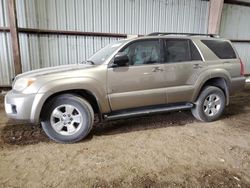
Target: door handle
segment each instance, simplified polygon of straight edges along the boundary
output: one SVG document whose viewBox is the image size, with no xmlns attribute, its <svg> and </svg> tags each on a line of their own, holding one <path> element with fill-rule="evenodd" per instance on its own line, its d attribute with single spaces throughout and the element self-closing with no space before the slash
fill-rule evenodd
<svg viewBox="0 0 250 188">
<path fill-rule="evenodd" d="M 160 72 L 164 71 L 162 68 L 158 67 L 154 67 L 152 70 L 152 72 Z"/>
<path fill-rule="evenodd" d="M 193 67 L 193 69 L 198 69 L 204 67 L 200 64 L 194 64 Z"/>
</svg>

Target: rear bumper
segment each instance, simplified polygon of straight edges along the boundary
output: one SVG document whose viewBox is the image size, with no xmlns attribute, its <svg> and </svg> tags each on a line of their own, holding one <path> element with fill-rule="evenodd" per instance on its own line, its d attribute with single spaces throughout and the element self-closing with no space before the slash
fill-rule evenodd
<svg viewBox="0 0 250 188">
<path fill-rule="evenodd" d="M 244 77 L 239 77 L 235 78 L 232 78 L 231 81 L 230 94 L 234 94 L 236 92 L 243 90 L 245 86 L 246 78 Z"/>
</svg>

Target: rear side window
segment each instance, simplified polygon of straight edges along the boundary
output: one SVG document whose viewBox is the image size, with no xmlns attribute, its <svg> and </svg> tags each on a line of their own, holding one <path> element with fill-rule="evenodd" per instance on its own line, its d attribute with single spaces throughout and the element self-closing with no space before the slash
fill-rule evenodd
<svg viewBox="0 0 250 188">
<path fill-rule="evenodd" d="M 191 56 L 189 48 L 188 40 L 176 40 L 171 39 L 169 40 L 165 40 L 165 52 L 164 54 L 166 63 L 167 62 L 178 62 L 189 61 L 191 60 Z"/>
<path fill-rule="evenodd" d="M 216 40 L 201 40 L 215 55 L 221 59 L 232 59 L 236 58 L 236 55 L 230 43 L 226 41 Z"/>
<path fill-rule="evenodd" d="M 196 60 L 202 60 L 202 59 L 197 49 L 193 43 L 192 42 L 192 41 L 185 39 L 167 39 L 165 40 L 164 51 L 164 56 L 165 62 L 180 62 Z"/>
<path fill-rule="evenodd" d="M 192 60 L 202 60 L 201 56 L 198 50 L 194 44 L 192 44 L 194 43 L 190 41 L 191 54 Z"/>
</svg>

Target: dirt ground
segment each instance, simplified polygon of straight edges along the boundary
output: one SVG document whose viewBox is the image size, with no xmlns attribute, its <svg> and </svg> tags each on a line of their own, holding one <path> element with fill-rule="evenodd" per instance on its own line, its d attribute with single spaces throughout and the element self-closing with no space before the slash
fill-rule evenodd
<svg viewBox="0 0 250 188">
<path fill-rule="evenodd" d="M 12 121 L 6 118 L 3 108 L 3 97 L 0 98 L 0 187 L 226 187 L 250 187 L 250 91 L 249 89 L 231 98 L 231 104 L 227 108 L 223 117 L 218 121 L 210 123 L 203 123 L 196 121 L 188 111 L 170 113 L 130 119 L 106 123 L 96 123 L 93 130 L 88 138 L 79 143 L 69 145 L 56 143 L 47 139 L 40 127 L 24 123 Z"/>
</svg>

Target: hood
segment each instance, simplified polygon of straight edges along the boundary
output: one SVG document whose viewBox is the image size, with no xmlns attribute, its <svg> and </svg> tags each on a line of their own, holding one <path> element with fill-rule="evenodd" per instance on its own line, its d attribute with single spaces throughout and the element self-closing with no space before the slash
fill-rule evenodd
<svg viewBox="0 0 250 188">
<path fill-rule="evenodd" d="M 32 78 L 34 78 L 42 76 L 54 74 L 61 73 L 68 73 L 66 72 L 77 70 L 90 68 L 95 66 L 91 65 L 81 64 L 73 64 L 71 65 L 64 65 L 52 67 L 38 69 L 36 70 L 26 72 L 17 76 L 16 79 L 27 77 Z"/>
</svg>

